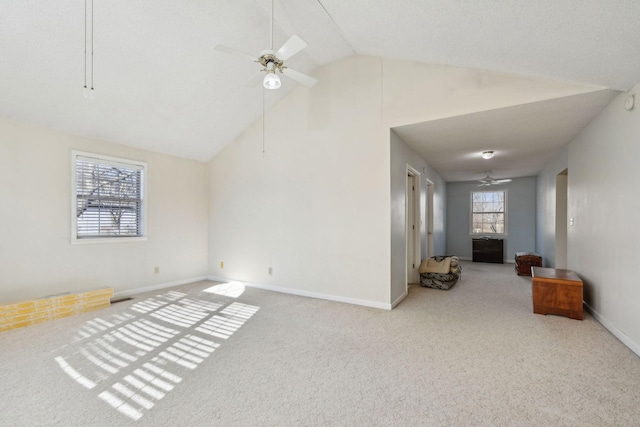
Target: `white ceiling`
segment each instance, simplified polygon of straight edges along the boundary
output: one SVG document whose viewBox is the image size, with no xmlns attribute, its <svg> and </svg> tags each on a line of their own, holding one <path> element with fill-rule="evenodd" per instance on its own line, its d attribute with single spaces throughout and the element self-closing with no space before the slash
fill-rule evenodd
<svg viewBox="0 0 640 427">
<path fill-rule="evenodd" d="M 84 0 L 0 0 L 0 116 L 80 135 L 194 159 L 207 161 L 262 114 L 262 88 L 246 88 L 242 85 L 257 71 L 251 63 L 212 51 L 218 42 L 256 55 L 268 46 L 270 0 L 247 0 L 94 0 L 95 14 L 94 72 L 96 100 L 85 99 L 82 95 L 84 80 Z M 275 0 L 275 44 L 277 49 L 291 34 L 299 34 L 310 46 L 287 62 L 287 66 L 313 75 L 314 68 L 351 55 L 362 54 L 530 75 L 628 90 L 640 77 L 640 31 L 640 1 L 630 0 L 539 0 L 528 2 L 517 0 L 394 0 Z M 267 108 L 289 92 L 295 85 L 284 78 L 281 90 L 266 93 Z M 593 103 L 584 110 L 585 118 L 605 102 L 602 94 L 585 100 Z M 576 127 L 563 130 L 564 135 L 572 134 Z"/>
<path fill-rule="evenodd" d="M 395 133 L 412 148 L 449 182 L 466 181 L 483 178 L 490 171 L 495 179 L 535 176 L 552 159 L 559 149 L 573 139 L 619 92 L 610 90 L 594 92 L 487 111 L 394 128 Z M 481 157 L 482 151 L 494 151 L 494 158 L 486 160 Z"/>
</svg>

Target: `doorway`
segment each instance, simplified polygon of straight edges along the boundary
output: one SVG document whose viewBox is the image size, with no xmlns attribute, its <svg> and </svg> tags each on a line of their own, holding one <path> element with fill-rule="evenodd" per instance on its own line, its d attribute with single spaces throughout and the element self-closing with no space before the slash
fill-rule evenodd
<svg viewBox="0 0 640 427">
<path fill-rule="evenodd" d="M 555 268 L 563 269 L 567 269 L 567 233 L 568 211 L 567 207 L 568 189 L 568 169 L 566 169 L 556 176 L 556 220 L 555 243 Z"/>
<path fill-rule="evenodd" d="M 426 228 L 425 232 L 426 236 L 426 251 L 425 258 L 434 256 L 434 241 L 433 237 L 434 209 L 433 203 L 434 197 L 434 186 L 433 182 L 427 179 L 426 182 L 426 199 L 425 203 L 426 223 Z"/>
<path fill-rule="evenodd" d="M 406 284 L 415 283 L 419 282 L 418 271 L 420 256 L 420 184 L 419 176 L 421 175 L 414 169 L 407 165 L 407 175 L 405 204 L 406 208 Z"/>
</svg>

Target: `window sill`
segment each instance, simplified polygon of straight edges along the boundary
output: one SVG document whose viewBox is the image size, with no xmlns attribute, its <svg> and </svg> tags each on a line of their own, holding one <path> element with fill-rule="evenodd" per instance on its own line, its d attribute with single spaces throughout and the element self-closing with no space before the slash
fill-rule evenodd
<svg viewBox="0 0 640 427">
<path fill-rule="evenodd" d="M 95 244 L 100 244 L 104 243 L 108 244 L 115 243 L 123 243 L 140 242 L 147 241 L 147 236 L 143 236 L 139 237 L 133 237 L 111 238 L 84 238 L 80 239 L 74 238 L 71 239 L 71 245 Z"/>
</svg>

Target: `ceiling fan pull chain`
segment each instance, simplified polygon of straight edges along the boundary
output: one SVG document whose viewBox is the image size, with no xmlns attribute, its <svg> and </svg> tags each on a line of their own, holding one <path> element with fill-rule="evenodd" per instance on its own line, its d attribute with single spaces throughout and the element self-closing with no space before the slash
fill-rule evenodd
<svg viewBox="0 0 640 427">
<path fill-rule="evenodd" d="M 89 0 L 85 0 L 84 15 L 84 80 L 83 95 L 86 99 L 88 97 L 87 78 L 87 1 Z"/>
<path fill-rule="evenodd" d="M 94 0 L 91 0 L 91 80 L 90 97 L 92 100 L 95 96 L 94 87 Z"/>
<path fill-rule="evenodd" d="M 271 3 L 271 18 L 270 37 L 270 49 L 273 50 L 273 45 L 274 47 L 273 41 L 273 37 L 274 17 L 274 0 L 272 0 Z"/>
</svg>

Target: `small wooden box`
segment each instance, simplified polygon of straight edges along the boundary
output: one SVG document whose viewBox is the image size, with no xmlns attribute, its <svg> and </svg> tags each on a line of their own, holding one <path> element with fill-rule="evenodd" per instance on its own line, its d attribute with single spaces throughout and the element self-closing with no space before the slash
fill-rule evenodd
<svg viewBox="0 0 640 427">
<path fill-rule="evenodd" d="M 535 266 L 531 268 L 532 274 L 532 284 L 533 312 L 537 314 L 554 314 L 564 316 L 582 321 L 583 313 L 583 282 L 575 272 L 568 270 L 545 268 Z"/>
<path fill-rule="evenodd" d="M 531 276 L 531 267 L 533 266 L 542 267 L 542 258 L 538 254 L 529 252 L 515 252 L 515 269 L 517 274 L 522 275 Z"/>
</svg>

